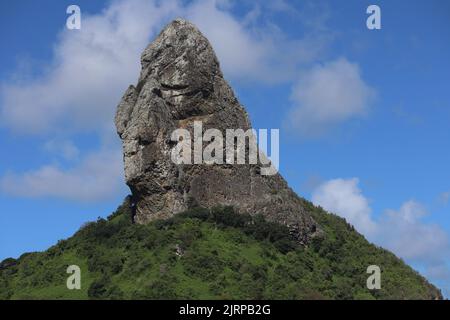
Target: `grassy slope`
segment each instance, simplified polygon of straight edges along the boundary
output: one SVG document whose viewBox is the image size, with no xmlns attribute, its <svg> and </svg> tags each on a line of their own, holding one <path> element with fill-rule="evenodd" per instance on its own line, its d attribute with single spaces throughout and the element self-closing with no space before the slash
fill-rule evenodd
<svg viewBox="0 0 450 320">
<path fill-rule="evenodd" d="M 262 219 L 236 214 L 229 208 L 219 208 L 211 211 L 200 209 L 192 210 L 165 221 L 157 221 L 145 226 L 132 224 L 127 200 L 117 211 L 106 220 L 100 219 L 96 222 L 85 225 L 71 238 L 59 242 L 45 252 L 24 254 L 18 260 L 8 259 L 0 263 L 0 299 L 106 299 L 159 299 L 163 298 L 210 299 L 425 299 L 440 297 L 440 292 L 422 277 L 388 251 L 371 245 L 341 218 L 327 213 L 305 201 L 305 204 L 325 231 L 325 237 L 316 240 L 307 248 L 300 248 L 292 242 L 284 226 L 267 222 Z M 366 268 L 372 264 L 380 265 L 382 272 L 382 290 L 369 291 L 365 286 L 367 277 Z M 73 264 L 80 266 L 82 273 L 82 290 L 67 290 L 66 285 L 66 267 Z"/>
</svg>

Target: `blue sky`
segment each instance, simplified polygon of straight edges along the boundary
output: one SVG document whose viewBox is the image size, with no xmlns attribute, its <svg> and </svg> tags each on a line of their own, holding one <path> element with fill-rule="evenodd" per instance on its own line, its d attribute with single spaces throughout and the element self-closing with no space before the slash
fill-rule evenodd
<svg viewBox="0 0 450 320">
<path fill-rule="evenodd" d="M 140 53 L 166 23 L 179 15 L 192 20 L 211 41 L 221 62 L 225 76 L 248 111 L 255 128 L 280 128 L 280 170 L 291 186 L 301 195 L 346 218 L 370 240 L 392 250 L 441 287 L 448 296 L 450 290 L 450 169 L 450 129 L 450 3 L 446 1 L 361 1 L 207 1 L 57 1 L 44 0 L 0 3 L 0 37 L 3 41 L 0 57 L 0 146 L 3 151 L 0 160 L 0 259 L 19 256 L 24 252 L 42 250 L 74 233 L 84 222 L 108 215 L 129 192 L 124 183 L 119 140 L 114 133 L 113 116 L 118 102 L 127 85 L 137 82 Z M 79 4 L 82 14 L 82 30 L 65 30 L 66 9 L 69 4 Z M 382 30 L 368 30 L 366 9 L 372 3 L 381 7 Z"/>
</svg>

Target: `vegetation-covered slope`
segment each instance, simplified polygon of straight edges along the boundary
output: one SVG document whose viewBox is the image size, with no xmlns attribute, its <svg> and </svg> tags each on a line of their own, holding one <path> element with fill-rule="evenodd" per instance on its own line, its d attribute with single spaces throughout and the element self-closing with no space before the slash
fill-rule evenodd
<svg viewBox="0 0 450 320">
<path fill-rule="evenodd" d="M 305 204 L 324 231 L 324 237 L 315 239 L 309 247 L 300 247 L 291 240 L 284 226 L 264 221 L 262 218 L 234 213 L 231 208 L 219 208 L 212 210 L 194 209 L 167 220 L 155 221 L 147 225 L 132 224 L 128 200 L 106 220 L 102 219 L 85 225 L 71 238 L 59 242 L 45 252 L 24 254 L 18 260 L 8 259 L 0 263 L 0 299 L 219 299 L 432 299 L 441 297 L 440 292 L 417 273 L 389 252 L 370 244 L 341 218 L 327 213 L 307 202 Z M 382 290 L 367 290 L 366 285 L 366 267 L 373 264 L 380 266 L 382 271 Z M 78 265 L 81 269 L 82 290 L 68 290 L 66 286 L 68 265 Z"/>
</svg>

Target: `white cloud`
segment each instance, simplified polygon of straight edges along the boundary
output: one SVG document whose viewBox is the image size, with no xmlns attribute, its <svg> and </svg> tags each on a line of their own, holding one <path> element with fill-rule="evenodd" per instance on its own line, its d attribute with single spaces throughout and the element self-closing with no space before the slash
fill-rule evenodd
<svg viewBox="0 0 450 320">
<path fill-rule="evenodd" d="M 0 117 L 2 125 L 20 132 L 33 133 L 41 133 L 59 129 L 86 130 L 100 131 L 106 129 L 111 133 L 113 114 L 121 96 L 128 85 L 135 82 L 139 73 L 140 55 L 144 48 L 163 26 L 177 16 L 184 16 L 196 23 L 212 43 L 221 62 L 226 76 L 235 79 L 242 79 L 261 82 L 275 82 L 285 80 L 294 74 L 293 67 L 298 64 L 310 60 L 318 54 L 326 41 L 325 37 L 320 37 L 290 41 L 278 28 L 254 28 L 254 24 L 246 24 L 226 10 L 230 5 L 224 6 L 222 1 L 200 0 L 187 4 L 174 0 L 162 1 L 122 0 L 115 1 L 101 13 L 93 15 L 83 14 L 81 30 L 63 30 L 54 46 L 54 58 L 42 75 L 30 80 L 28 75 L 22 74 L 16 77 L 24 81 L 12 81 L 1 86 L 1 100 Z"/>
<path fill-rule="evenodd" d="M 375 91 L 362 79 L 360 70 L 358 65 L 343 58 L 337 60 L 313 67 L 312 69 L 301 75 L 298 81 L 293 88 L 291 98 L 294 105 L 289 115 L 288 125 L 295 130 L 301 135 L 308 136 L 315 136 L 340 123 L 356 117 L 360 117 L 366 115 L 369 111 L 371 102 L 375 95 Z"/>
<path fill-rule="evenodd" d="M 269 44 L 257 39 L 250 31 L 246 30 L 243 24 L 225 11 L 218 10 L 214 1 L 198 1 L 188 8 L 186 14 L 189 20 L 196 24 L 210 41 L 218 57 L 226 76 L 233 78 L 260 77 L 266 72 L 267 65 L 266 61 L 270 55 L 272 50 L 270 42 Z"/>
<path fill-rule="evenodd" d="M 356 177 L 348 180 L 338 179 L 328 181 L 322 184 L 315 189 L 312 195 L 312 202 L 322 207 L 326 210 L 337 214 L 343 217 L 357 228 L 356 229 L 364 234 L 373 234 L 376 226 L 371 217 L 371 209 L 367 200 L 362 194 L 358 186 L 359 181 Z"/>
<path fill-rule="evenodd" d="M 67 140 L 50 139 L 44 146 L 51 156 L 58 154 L 67 160 L 71 160 L 72 167 L 68 168 L 52 164 L 20 173 L 10 173 L 0 178 L 0 190 L 5 193 L 23 197 L 50 197 L 81 201 L 99 201 L 111 198 L 124 189 L 122 158 L 118 148 L 114 147 L 110 152 L 108 147 L 118 141 L 113 124 L 114 113 L 121 96 L 128 85 L 136 81 L 140 68 L 140 55 L 150 39 L 168 19 L 171 15 L 179 11 L 178 1 L 155 1 L 132 0 L 128 1 L 113 1 L 110 6 L 97 15 L 82 14 L 82 30 L 62 30 L 54 46 L 54 56 L 51 62 L 40 70 L 41 75 L 33 78 L 27 74 L 14 75 L 15 80 L 1 86 L 0 123 L 15 132 L 53 136 L 62 131 Z M 71 135 L 79 133 L 93 132 L 102 142 L 100 149 L 86 155 L 70 142 Z"/>
<path fill-rule="evenodd" d="M 75 201 L 96 201 L 108 199 L 117 195 L 124 189 L 122 156 L 118 149 L 112 150 L 103 150 L 89 155 L 76 167 L 69 169 L 63 169 L 54 165 L 46 165 L 36 170 L 18 174 L 14 173 L 9 173 L 0 179 L 0 190 L 5 193 L 15 196 L 26 197 L 45 197 L 60 198 Z"/>
<path fill-rule="evenodd" d="M 261 9 L 257 6 L 242 19 L 238 19 L 227 11 L 220 9 L 215 1 L 201 0 L 195 2 L 185 10 L 185 16 L 190 20 L 195 23 L 210 41 L 221 63 L 225 76 L 235 80 L 253 81 L 271 84 L 291 80 L 295 77 L 295 71 L 297 67 L 313 61 L 323 52 L 332 38 L 326 33 L 314 34 L 314 37 L 307 35 L 300 39 L 290 39 L 275 25 L 271 24 L 263 25 L 257 25 Z"/>
<path fill-rule="evenodd" d="M 152 1 L 130 0 L 132 1 L 116 1 L 100 14 L 90 16 L 84 13 L 81 30 L 63 30 L 54 48 L 54 58 L 43 75 L 31 80 L 25 75 L 21 77 L 28 80 L 4 84 L 1 89 L 2 97 L 1 114 L 2 124 L 17 131 L 29 133 L 40 133 L 68 127 L 72 129 L 101 131 L 106 128 L 111 129 L 114 112 L 121 96 L 128 85 L 136 81 L 139 71 L 140 54 L 150 38 L 169 15 L 178 9 L 175 1 L 164 1 L 159 7 Z"/>
<path fill-rule="evenodd" d="M 399 254 L 403 258 L 413 261 L 432 263 L 441 262 L 443 257 L 449 253 L 449 242 L 447 234 L 440 226 L 428 223 L 423 223 L 422 218 L 429 214 L 424 207 L 416 201 L 411 200 L 406 202 L 397 210 L 386 210 L 381 218 L 379 222 L 380 227 L 379 233 L 377 236 L 382 244 L 389 249 Z"/>
<path fill-rule="evenodd" d="M 428 214 L 424 206 L 413 200 L 405 201 L 398 210 L 389 209 L 384 211 L 378 218 L 374 218 L 368 201 L 358 186 L 359 181 L 356 177 L 349 179 L 336 179 L 325 182 L 312 192 L 312 202 L 344 218 L 372 242 L 390 250 L 400 257 L 425 269 L 430 279 L 440 282 L 446 287 L 450 287 L 449 279 L 450 269 L 448 265 L 450 252 L 450 243 L 448 235 L 440 226 L 423 221 Z"/>
<path fill-rule="evenodd" d="M 295 74 L 295 66 L 312 60 L 321 52 L 329 39 L 320 35 L 294 40 L 288 38 L 274 25 L 256 27 L 258 12 L 245 21 L 232 14 L 233 3 L 229 1 L 199 0 L 188 3 L 176 0 L 159 1 L 155 0 L 115 0 L 99 14 L 90 15 L 82 10 L 82 30 L 62 30 L 53 46 L 54 52 L 53 59 L 45 66 L 27 73 L 19 66 L 9 82 L 0 84 L 0 125 L 16 132 L 27 134 L 50 136 L 61 133 L 69 140 L 78 132 L 98 134 L 102 141 L 117 141 L 113 121 L 116 106 L 127 86 L 136 82 L 140 67 L 140 54 L 166 23 L 179 16 L 191 19 L 211 41 L 222 64 L 225 76 L 234 79 L 267 83 L 285 81 Z M 71 169 L 64 170 L 51 164 L 26 173 L 11 174 L 2 178 L 2 189 L 16 195 L 27 196 L 49 196 L 78 199 L 90 198 L 87 192 L 91 191 L 100 198 L 116 189 L 106 186 L 111 182 L 105 177 L 107 173 L 115 176 L 122 173 L 122 167 L 117 165 L 115 155 L 99 150 L 97 156 L 86 155 L 68 142 L 52 141 L 45 146 L 50 153 L 60 152 L 66 159 L 77 160 Z M 99 156 L 107 165 L 95 174 L 91 169 Z M 96 186 L 90 176 L 96 177 L 100 184 Z M 111 168 L 118 170 L 114 175 Z"/>
</svg>

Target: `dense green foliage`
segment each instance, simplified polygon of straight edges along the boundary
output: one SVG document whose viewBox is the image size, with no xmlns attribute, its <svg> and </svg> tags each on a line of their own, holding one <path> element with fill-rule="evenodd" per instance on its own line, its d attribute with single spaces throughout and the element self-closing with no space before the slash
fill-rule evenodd
<svg viewBox="0 0 450 320">
<path fill-rule="evenodd" d="M 285 226 L 265 221 L 262 217 L 237 214 L 231 208 L 193 209 L 167 220 L 159 220 L 146 225 L 133 225 L 128 200 L 107 219 L 99 219 L 82 227 L 73 237 L 59 242 L 45 252 L 24 254 L 18 260 L 8 259 L 0 263 L 0 299 L 240 299 L 424 299 L 437 297 L 441 294 L 422 277 L 389 252 L 370 244 L 341 218 L 327 213 L 305 201 L 305 205 L 323 229 L 323 236 L 317 238 L 307 247 L 302 247 L 293 242 Z M 382 272 L 382 290 L 368 290 L 366 286 L 366 267 L 372 264 L 380 265 Z M 68 290 L 66 286 L 66 268 L 70 265 L 79 265 L 82 271 L 82 290 Z"/>
</svg>

